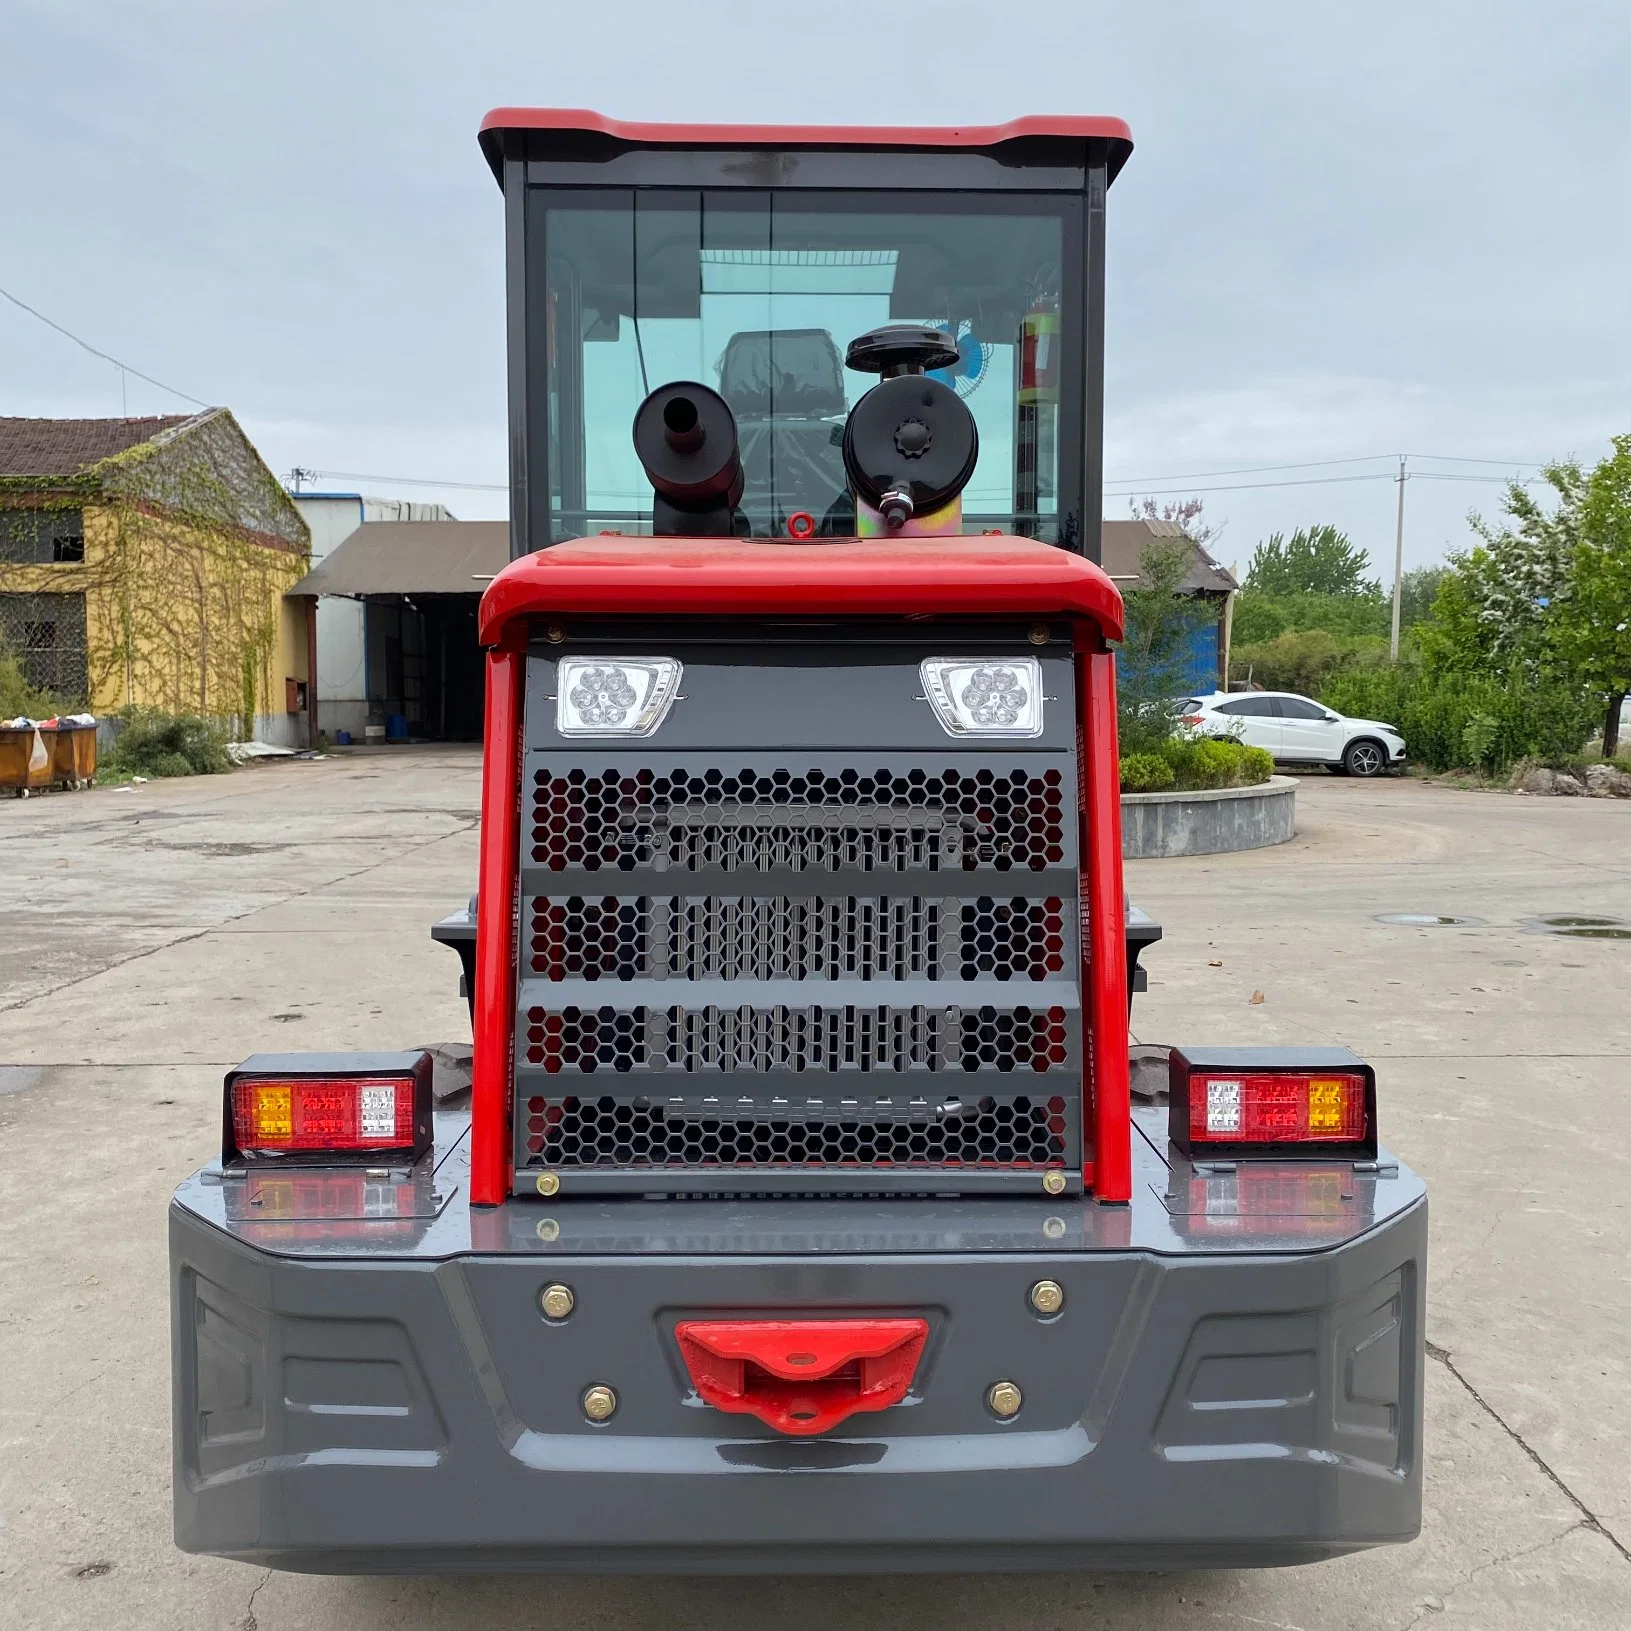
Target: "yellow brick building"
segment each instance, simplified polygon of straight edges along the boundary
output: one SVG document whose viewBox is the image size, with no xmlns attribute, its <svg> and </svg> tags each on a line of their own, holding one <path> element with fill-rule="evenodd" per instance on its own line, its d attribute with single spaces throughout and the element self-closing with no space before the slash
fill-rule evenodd
<svg viewBox="0 0 1631 1631">
<path fill-rule="evenodd" d="M 105 420 L 0 419 L 0 644 L 18 656 L 30 681 L 55 693 L 65 704 L 104 713 L 134 704 L 225 718 L 236 732 L 296 746 L 305 742 L 309 643 L 303 604 L 282 598 L 309 565 L 310 539 L 305 522 L 227 409 L 211 409 L 194 415 Z"/>
</svg>

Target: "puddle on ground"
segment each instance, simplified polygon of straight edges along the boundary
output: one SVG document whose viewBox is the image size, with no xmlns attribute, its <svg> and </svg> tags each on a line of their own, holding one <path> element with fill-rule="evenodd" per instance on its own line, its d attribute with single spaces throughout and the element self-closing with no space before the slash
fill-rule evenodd
<svg viewBox="0 0 1631 1631">
<path fill-rule="evenodd" d="M 1486 921 L 1477 917 L 1416 913 L 1379 914 L 1375 920 L 1382 923 L 1400 926 L 1423 927 L 1452 926 L 1481 926 Z"/>
<path fill-rule="evenodd" d="M 1579 913 L 1547 914 L 1524 920 L 1523 927 L 1527 932 L 1548 934 L 1571 939 L 1631 940 L 1631 924 L 1621 919 L 1602 915 Z"/>
</svg>

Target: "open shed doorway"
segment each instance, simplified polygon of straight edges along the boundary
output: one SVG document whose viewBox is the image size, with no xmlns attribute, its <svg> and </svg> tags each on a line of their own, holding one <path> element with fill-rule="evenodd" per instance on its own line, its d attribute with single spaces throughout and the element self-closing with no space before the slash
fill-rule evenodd
<svg viewBox="0 0 1631 1631">
<path fill-rule="evenodd" d="M 371 713 L 389 720 L 395 715 L 405 719 L 410 736 L 435 741 L 480 741 L 483 727 L 484 667 L 477 637 L 478 595 L 471 594 L 368 595 L 367 610 L 368 693 Z"/>
</svg>

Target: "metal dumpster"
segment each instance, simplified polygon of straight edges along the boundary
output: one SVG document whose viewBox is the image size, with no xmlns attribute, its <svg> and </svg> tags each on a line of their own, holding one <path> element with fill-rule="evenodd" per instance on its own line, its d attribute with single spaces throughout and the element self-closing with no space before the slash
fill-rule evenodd
<svg viewBox="0 0 1631 1631">
<path fill-rule="evenodd" d="M 52 754 L 50 779 L 53 784 L 77 789 L 93 784 L 97 769 L 97 738 L 95 725 L 62 725 L 41 732 Z"/>
<path fill-rule="evenodd" d="M 48 787 L 53 779 L 53 751 L 44 734 L 36 726 L 0 727 L 0 790 L 9 790 L 21 798 L 34 789 Z"/>
</svg>

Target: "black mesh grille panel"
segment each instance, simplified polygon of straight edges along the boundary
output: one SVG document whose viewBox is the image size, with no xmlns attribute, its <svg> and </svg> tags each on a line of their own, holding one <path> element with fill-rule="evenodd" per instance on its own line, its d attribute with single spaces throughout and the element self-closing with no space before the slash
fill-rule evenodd
<svg viewBox="0 0 1631 1631">
<path fill-rule="evenodd" d="M 940 901 L 851 898 L 807 900 L 754 898 L 685 900 L 672 903 L 667 913 L 667 973 L 683 979 L 835 979 L 851 976 L 869 979 L 934 978 L 940 970 Z"/>
<path fill-rule="evenodd" d="M 528 1164 L 568 1167 L 848 1166 L 853 1167 L 929 1166 L 1014 1168 L 1063 1164 L 1067 1154 L 1067 1106 L 1064 1097 L 981 1098 L 879 1114 L 877 1107 L 856 1105 L 831 1116 L 812 1116 L 788 1109 L 739 1115 L 707 1109 L 697 1112 L 644 1098 L 531 1096 L 526 1101 L 525 1139 Z"/>
<path fill-rule="evenodd" d="M 545 766 L 533 771 L 531 860 L 550 869 L 815 870 L 1040 870 L 1064 862 L 1066 817 L 1074 819 L 1062 771 L 925 769 L 821 772 L 692 770 L 559 770 Z"/>
<path fill-rule="evenodd" d="M 560 1191 L 682 1194 L 1040 1192 L 1042 1173 L 1083 1165 L 1077 773 L 1068 733 L 1021 745 L 945 739 L 918 690 L 917 656 L 890 650 L 888 673 L 812 650 L 810 687 L 780 677 L 781 692 L 817 690 L 832 706 L 797 751 L 781 751 L 740 649 L 710 675 L 705 649 L 672 648 L 686 668 L 666 747 L 564 740 L 554 733 L 555 659 L 575 636 L 532 652 L 524 760 L 515 1078 L 517 1183 Z M 826 719 L 839 740 L 870 712 L 873 686 L 887 689 L 911 749 L 821 747 Z M 1069 658 L 1049 670 L 1047 707 L 1071 710 Z M 696 739 L 726 729 L 719 710 L 728 698 L 744 725 L 727 750 Z"/>
<path fill-rule="evenodd" d="M 1042 979 L 1061 974 L 1065 966 L 1065 913 L 1062 898 L 980 898 L 970 901 L 909 897 L 566 897 L 535 897 L 530 904 L 529 969 L 551 980 L 775 980 Z"/>
<path fill-rule="evenodd" d="M 674 1070 L 688 1074 L 794 1072 L 1045 1071 L 1064 1065 L 1070 1056 L 1064 1008 L 855 1007 L 621 1008 L 595 1007 L 530 1008 L 525 1015 L 524 1062 L 551 1074 Z"/>
</svg>

